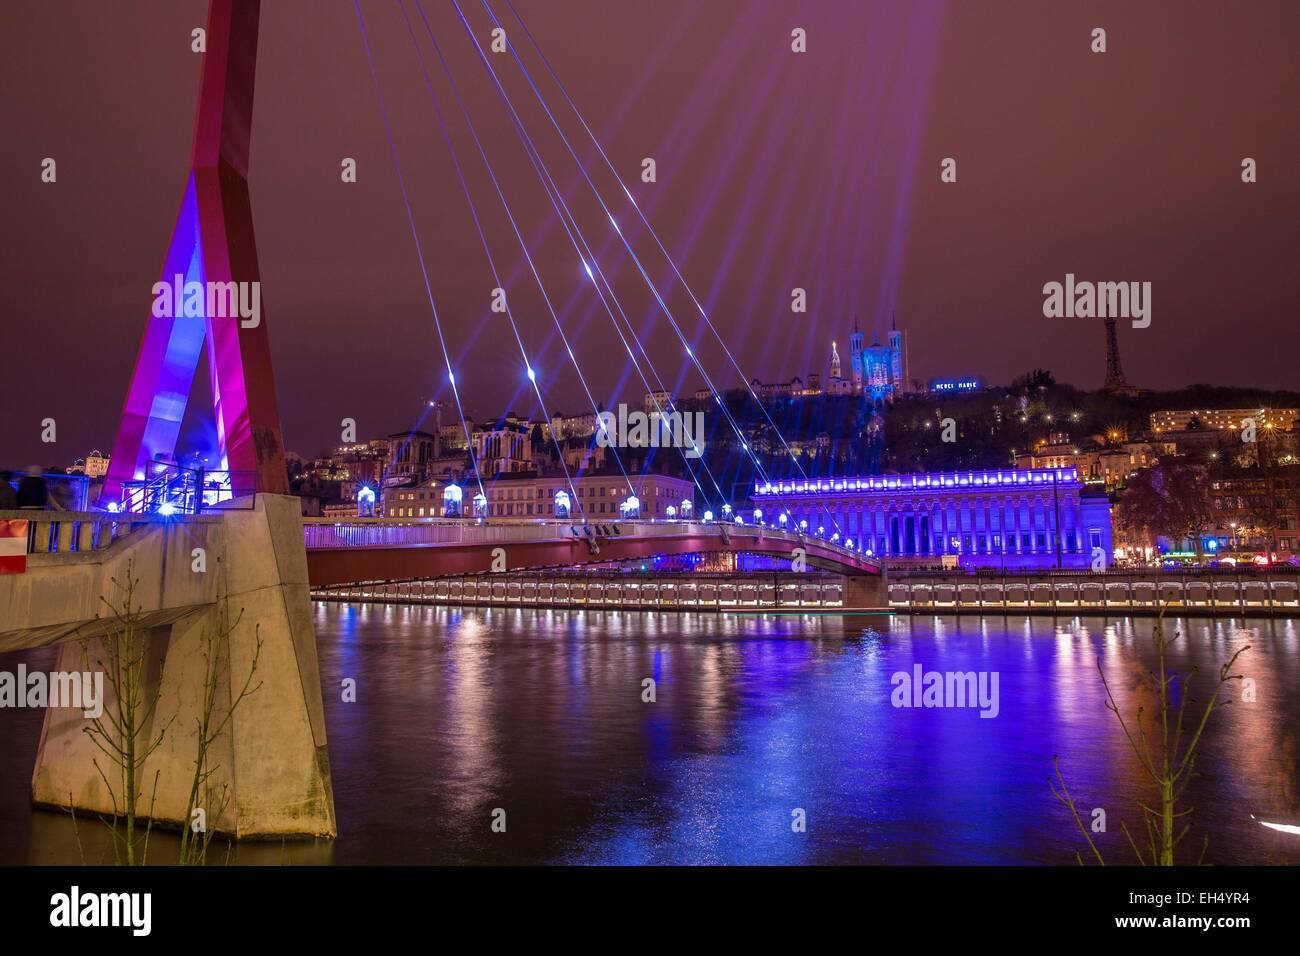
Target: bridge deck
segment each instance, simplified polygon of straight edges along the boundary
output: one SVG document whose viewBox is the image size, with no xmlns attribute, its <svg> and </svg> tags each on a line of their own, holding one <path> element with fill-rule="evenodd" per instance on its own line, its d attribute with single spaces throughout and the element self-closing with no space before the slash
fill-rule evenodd
<svg viewBox="0 0 1300 956">
<path fill-rule="evenodd" d="M 880 561 L 821 538 L 764 527 L 689 521 L 623 521 L 597 525 L 539 520 L 475 522 L 440 519 L 307 519 L 304 525 L 310 580 L 315 587 L 376 581 L 424 580 L 480 573 L 563 567 L 690 553 L 746 552 L 805 560 L 810 567 L 852 576 L 881 574 Z"/>
</svg>

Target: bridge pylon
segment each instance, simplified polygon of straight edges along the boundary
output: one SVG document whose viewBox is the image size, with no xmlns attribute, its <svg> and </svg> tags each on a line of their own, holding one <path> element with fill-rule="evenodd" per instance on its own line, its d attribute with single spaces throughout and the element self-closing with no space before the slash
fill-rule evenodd
<svg viewBox="0 0 1300 956">
<path fill-rule="evenodd" d="M 890 610 L 888 575 L 885 565 L 881 563 L 879 574 L 867 574 L 847 575 L 843 576 L 842 604 L 845 610 Z"/>
<path fill-rule="evenodd" d="M 144 480 L 151 460 L 174 460 L 177 440 L 202 351 L 206 342 L 220 460 L 208 468 L 240 475 L 240 492 L 288 493 L 279 414 L 274 386 L 247 182 L 260 0 L 211 0 L 190 170 L 128 390 L 101 501 L 116 501 L 125 482 Z"/>
</svg>

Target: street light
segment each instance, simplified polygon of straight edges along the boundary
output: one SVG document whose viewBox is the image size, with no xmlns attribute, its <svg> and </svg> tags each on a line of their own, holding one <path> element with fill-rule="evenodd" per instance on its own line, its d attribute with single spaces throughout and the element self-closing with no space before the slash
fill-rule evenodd
<svg viewBox="0 0 1300 956">
<path fill-rule="evenodd" d="M 376 498 L 374 490 L 368 486 L 362 486 L 357 495 L 358 509 L 358 517 L 373 517 L 375 512 L 375 500 Z"/>
</svg>

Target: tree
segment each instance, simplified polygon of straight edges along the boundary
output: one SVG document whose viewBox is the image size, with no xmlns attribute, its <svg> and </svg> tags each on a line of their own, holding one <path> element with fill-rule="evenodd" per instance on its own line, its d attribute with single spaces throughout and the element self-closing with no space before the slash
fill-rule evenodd
<svg viewBox="0 0 1300 956">
<path fill-rule="evenodd" d="M 1164 537 L 1174 542 L 1190 538 L 1198 557 L 1202 555 L 1202 535 L 1213 526 L 1212 496 L 1208 474 L 1203 467 L 1179 461 L 1164 460 L 1130 478 L 1114 510 L 1115 525 L 1120 531 L 1135 539 L 1145 540 L 1149 546 L 1154 546 L 1158 537 Z"/>
<path fill-rule="evenodd" d="M 1027 391 L 1052 388 L 1056 385 L 1054 377 L 1050 371 L 1042 368 L 1036 368 L 1013 380 L 1011 387 L 1011 391 Z"/>
<path fill-rule="evenodd" d="M 170 719 L 154 732 L 154 717 L 160 696 L 156 683 L 151 690 L 146 671 L 148 656 L 148 634 L 141 622 L 141 608 L 133 599 L 139 580 L 133 577 L 133 564 L 127 561 L 124 581 L 111 580 L 121 594 L 120 606 L 101 598 L 113 613 L 113 630 L 100 642 L 83 641 L 81 647 L 87 670 L 102 671 L 112 691 L 102 713 L 83 730 L 111 764 L 111 778 L 95 757 L 92 763 L 103 781 L 113 806 L 112 818 L 104 820 L 111 832 L 116 862 L 127 865 L 143 865 L 147 859 L 153 807 L 152 795 L 143 833 L 139 832 L 140 803 L 144 795 L 141 775 L 145 762 L 161 745 L 171 723 Z M 157 793 L 158 773 L 153 780 L 153 794 Z"/>
<path fill-rule="evenodd" d="M 1212 713 L 1231 702 L 1220 699 L 1229 681 L 1241 680 L 1244 675 L 1231 673 L 1237 659 L 1251 647 L 1243 646 L 1220 668 L 1218 682 L 1193 728 L 1185 724 L 1188 703 L 1193 703 L 1188 686 L 1198 670 L 1194 666 L 1183 681 L 1167 670 L 1167 653 L 1181 635 L 1177 630 L 1169 640 L 1164 637 L 1164 610 L 1162 606 L 1153 634 L 1158 661 L 1157 670 L 1147 673 L 1146 690 L 1155 695 L 1158 714 L 1152 727 L 1144 726 L 1145 707 L 1140 705 L 1131 719 L 1122 714 L 1098 658 L 1097 666 L 1106 695 L 1106 708 L 1116 715 L 1129 746 L 1158 793 L 1156 800 L 1139 803 L 1147 839 L 1145 849 L 1140 847 L 1125 823 L 1120 824 L 1140 865 L 1175 866 L 1177 848 L 1190 831 L 1194 807 L 1180 808 L 1182 795 L 1195 774 L 1195 768 L 1203 735 Z M 1067 807 L 1097 862 L 1105 866 L 1105 861 L 1083 821 L 1060 771 L 1058 756 L 1053 758 L 1055 782 L 1048 778 L 1054 797 Z M 1209 838 L 1204 839 L 1197 863 L 1202 862 Z M 1076 851 L 1076 861 L 1082 866 L 1082 856 Z M 1174 683 L 1181 685 L 1171 693 Z"/>
<path fill-rule="evenodd" d="M 228 601 L 221 599 L 219 619 L 213 627 L 205 628 L 201 637 L 204 677 L 199 713 L 196 719 L 196 757 L 181 834 L 179 865 L 203 865 L 214 832 L 206 825 L 209 812 L 215 821 L 223 815 L 229 800 L 229 786 L 223 787 L 219 795 L 213 793 L 208 781 L 219 767 L 209 764 L 209 752 L 214 742 L 221 736 L 243 700 L 261 688 L 261 682 L 253 683 L 263 645 L 259 626 L 255 631 L 255 646 L 247 677 L 236 694 L 234 683 L 225 688 L 230 696 L 224 709 L 218 705 L 219 692 L 222 688 L 221 674 L 230 664 L 229 637 L 244 615 L 242 607 L 233 624 L 230 620 Z"/>
</svg>

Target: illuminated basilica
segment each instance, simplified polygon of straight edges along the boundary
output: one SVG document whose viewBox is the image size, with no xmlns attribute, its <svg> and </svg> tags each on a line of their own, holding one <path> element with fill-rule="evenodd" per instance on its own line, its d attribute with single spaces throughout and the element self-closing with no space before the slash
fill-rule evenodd
<svg viewBox="0 0 1300 956">
<path fill-rule="evenodd" d="M 906 361 L 902 334 L 894 324 L 889 333 L 887 343 L 882 345 L 874 335 L 871 346 L 864 346 L 864 335 L 856 326 L 849 340 L 850 350 L 850 377 L 844 378 L 837 343 L 832 342 L 831 369 L 825 392 L 829 394 L 863 394 L 878 402 L 892 398 L 897 393 L 906 391 Z"/>
<path fill-rule="evenodd" d="M 875 336 L 870 346 L 864 346 L 864 333 L 856 326 L 849 339 L 850 363 L 848 377 L 844 375 L 837 341 L 832 343 L 829 376 L 823 389 L 819 372 L 811 373 L 806 383 L 800 377 L 784 383 L 765 383 L 755 378 L 751 383 L 754 392 L 766 399 L 822 395 L 861 395 L 879 403 L 892 399 L 896 394 L 907 391 L 907 361 L 903 335 L 894 324 L 884 345 Z"/>
</svg>

